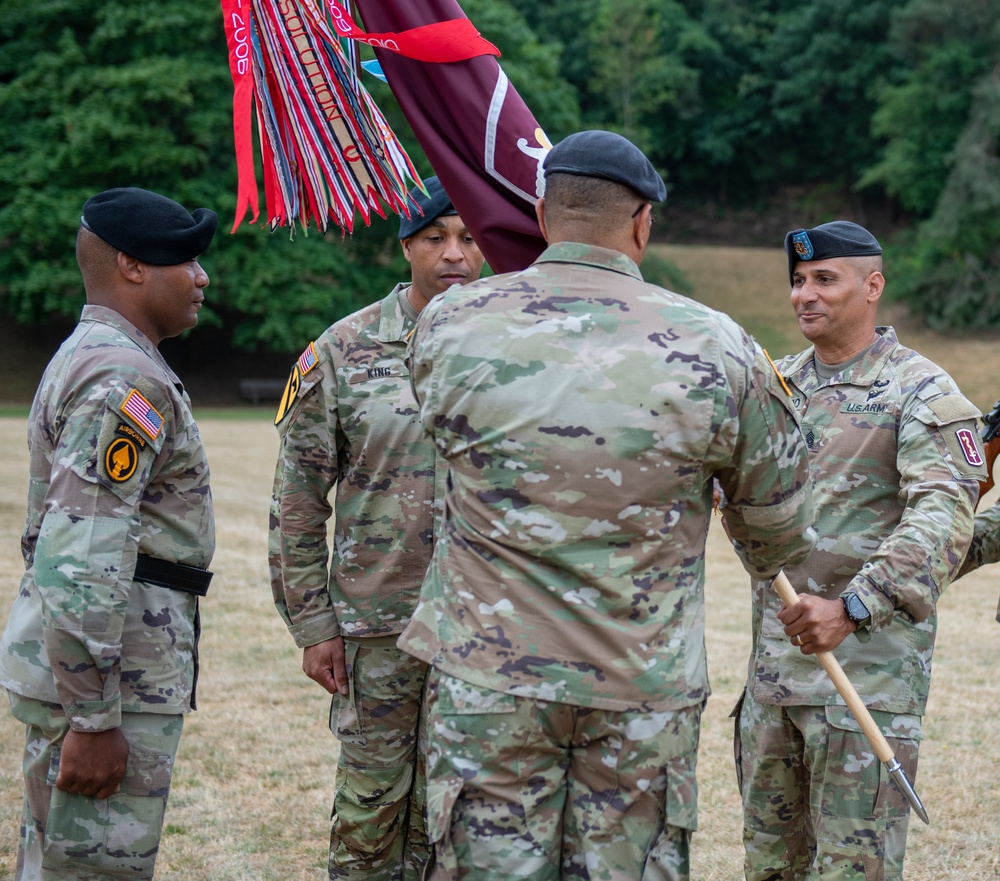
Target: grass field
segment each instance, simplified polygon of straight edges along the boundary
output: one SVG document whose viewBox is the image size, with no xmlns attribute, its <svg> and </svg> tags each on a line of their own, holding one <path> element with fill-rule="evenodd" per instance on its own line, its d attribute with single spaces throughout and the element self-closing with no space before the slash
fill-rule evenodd
<svg viewBox="0 0 1000 881">
<path fill-rule="evenodd" d="M 326 727 L 326 695 L 300 673 L 298 653 L 272 606 L 265 564 L 267 506 L 276 447 L 276 434 L 263 413 L 244 412 L 231 419 L 213 413 L 199 419 L 211 461 L 218 526 L 215 582 L 203 606 L 204 630 L 198 712 L 188 717 L 178 759 L 157 876 L 162 881 L 317 881 L 324 878 L 327 827 L 337 749 Z M 994 621 L 1000 582 L 996 571 L 984 570 L 959 582 L 943 597 L 933 684 L 916 787 L 930 813 L 931 825 L 912 824 L 907 866 L 908 881 L 985 881 L 1000 878 L 1000 679 L 995 667 L 1000 628 Z M 709 541 L 707 592 L 708 655 L 714 690 L 704 720 L 700 758 L 700 828 L 694 839 L 693 877 L 702 881 L 735 881 L 742 877 L 741 817 L 732 768 L 730 711 L 742 685 L 749 646 L 749 596 L 747 579 L 716 526 Z M 672 248 L 669 253 L 691 279 L 697 297 L 733 312 L 776 356 L 801 347 L 787 308 L 783 254 L 773 250 Z M 18 550 L 26 488 L 25 420 L 22 415 L 0 416 L 0 612 L 3 621 L 23 569 Z M 996 362 L 994 340 L 966 340 L 956 343 L 915 330 L 902 335 L 950 370 L 979 406 L 990 406 L 997 397 L 988 368 Z M 21 728 L 0 712 L 0 879 L 11 878 L 20 810 Z"/>
</svg>

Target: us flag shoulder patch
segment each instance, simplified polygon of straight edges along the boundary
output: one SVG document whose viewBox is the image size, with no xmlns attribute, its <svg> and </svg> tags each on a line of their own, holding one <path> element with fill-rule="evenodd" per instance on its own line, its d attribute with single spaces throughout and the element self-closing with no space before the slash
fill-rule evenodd
<svg viewBox="0 0 1000 881">
<path fill-rule="evenodd" d="M 124 413 L 148 435 L 151 440 L 155 440 L 161 431 L 163 424 L 163 418 L 151 403 L 136 389 L 131 389 L 119 409 Z"/>
<path fill-rule="evenodd" d="M 304 375 L 310 371 L 318 362 L 318 357 L 315 348 L 314 342 L 311 342 L 304 352 L 303 352 L 298 360 L 298 366 L 300 375 Z"/>
</svg>

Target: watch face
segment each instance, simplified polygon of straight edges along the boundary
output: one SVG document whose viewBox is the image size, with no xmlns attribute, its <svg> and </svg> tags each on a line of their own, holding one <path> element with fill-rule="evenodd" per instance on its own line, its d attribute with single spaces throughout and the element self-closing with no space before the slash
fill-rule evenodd
<svg viewBox="0 0 1000 881">
<path fill-rule="evenodd" d="M 846 599 L 846 610 L 849 617 L 856 623 L 865 621 L 870 618 L 870 614 L 863 602 L 856 594 L 850 594 Z"/>
</svg>

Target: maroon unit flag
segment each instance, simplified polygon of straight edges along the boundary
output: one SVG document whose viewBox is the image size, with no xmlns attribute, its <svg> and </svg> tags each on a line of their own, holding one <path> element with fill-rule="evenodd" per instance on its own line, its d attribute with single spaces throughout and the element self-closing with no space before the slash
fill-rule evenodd
<svg viewBox="0 0 1000 881">
<path fill-rule="evenodd" d="M 493 56 L 485 55 L 447 63 L 426 63 L 376 47 L 376 54 L 389 84 L 427 158 L 494 271 L 503 272 L 525 268 L 545 247 L 534 213 L 534 203 L 542 193 L 541 162 L 550 145 L 542 129 Z M 398 33 L 442 22 L 467 18 L 456 0 L 354 0 L 359 13 L 369 33 Z"/>
</svg>

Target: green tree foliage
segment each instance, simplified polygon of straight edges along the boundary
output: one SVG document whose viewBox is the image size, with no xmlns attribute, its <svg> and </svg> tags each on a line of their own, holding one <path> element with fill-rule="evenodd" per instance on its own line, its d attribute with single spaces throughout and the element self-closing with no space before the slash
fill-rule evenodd
<svg viewBox="0 0 1000 881">
<path fill-rule="evenodd" d="M 893 17 L 892 47 L 905 67 L 905 78 L 885 90 L 872 126 L 887 141 L 884 153 L 862 181 L 882 185 L 919 221 L 914 228 L 894 242 L 890 252 L 893 286 L 889 290 L 905 300 L 933 326 L 957 328 L 1000 327 L 1000 258 L 996 247 L 1000 237 L 1000 0 L 959 0 L 944 7 L 928 0 L 912 0 Z"/>
<path fill-rule="evenodd" d="M 0 164 L 0 308 L 23 323 L 42 323 L 54 316 L 76 317 L 83 303 L 83 291 L 73 253 L 81 206 L 88 196 L 112 186 L 139 186 L 162 192 L 189 206 L 211 206 L 220 216 L 220 229 L 203 262 L 212 279 L 201 321 L 224 324 L 236 346 L 249 350 L 297 351 L 332 321 L 378 298 L 409 272 L 397 242 L 398 220 L 374 218 L 370 229 L 359 220 L 354 234 L 343 238 L 336 227 L 327 235 L 267 231 L 246 221 L 235 234 L 228 233 L 234 218 L 236 178 L 232 133 L 232 88 L 219 3 L 200 0 L 104 0 L 0 0 L 0 129 L 6 134 Z M 558 77 L 558 51 L 541 46 L 523 19 L 500 0 L 472 0 L 489 34 L 504 52 L 504 67 L 530 100 L 568 131 L 577 126 L 574 92 Z M 423 174 L 433 173 L 402 122 L 396 129 Z M 378 100 L 392 104 L 386 89 Z"/>
<path fill-rule="evenodd" d="M 500 47 L 505 71 L 554 141 L 582 127 L 615 129 L 636 140 L 670 179 L 673 201 L 757 206 L 785 188 L 865 188 L 868 199 L 890 198 L 916 225 L 909 235 L 891 243 L 892 290 L 901 291 L 935 323 L 967 326 L 1000 321 L 994 285 L 1000 202 L 997 137 L 1000 106 L 995 94 L 1000 47 L 1000 0 L 814 0 L 800 4 L 763 0 L 460 0 L 481 33 Z M 77 314 L 83 297 L 72 249 L 82 202 L 107 186 L 136 185 L 158 190 L 190 205 L 208 205 L 220 213 L 220 232 L 204 260 L 213 279 L 203 320 L 221 324 L 241 348 L 295 351 L 331 321 L 374 299 L 408 272 L 396 242 L 397 221 L 376 219 L 350 236 L 273 232 L 248 224 L 230 235 L 236 192 L 229 75 L 220 11 L 216 0 L 0 0 L 0 127 L 5 137 L 0 166 L 0 309 L 26 323 Z M 431 173 L 387 87 L 366 81 L 423 174 Z"/>
<path fill-rule="evenodd" d="M 884 85 L 872 123 L 873 133 L 886 143 L 881 159 L 869 168 L 861 180 L 861 186 L 881 185 L 907 210 L 923 218 L 931 214 L 945 184 L 948 157 L 966 126 L 976 80 L 991 68 L 996 52 L 996 25 L 1000 2 L 961 2 L 942 4 L 927 0 L 916 0 L 897 12 L 893 21 L 890 45 L 906 74 L 899 82 Z"/>
<path fill-rule="evenodd" d="M 690 60 L 708 38 L 682 5 L 672 0 L 599 0 L 590 27 L 590 92 L 603 99 L 595 121 L 607 128 L 616 129 L 662 163 L 673 156 L 683 138 L 679 138 L 680 130 L 663 124 L 665 119 L 689 119 L 696 114 L 700 103 L 699 89 L 700 71 Z"/>
<path fill-rule="evenodd" d="M 900 291 L 932 325 L 941 328 L 969 328 L 1000 327 L 1000 127 L 1000 59 L 994 68 L 978 78 L 972 90 L 971 115 L 955 146 L 945 159 L 949 170 L 932 216 L 918 226 L 914 236 L 899 246 L 898 283 Z"/>
<path fill-rule="evenodd" d="M 285 229 L 270 234 L 247 223 L 234 235 L 228 233 L 234 214 L 236 182 L 232 137 L 232 90 L 219 4 L 187 0 L 89 3 L 84 0 L 4 0 L 0 5 L 0 126 L 7 136 L 0 162 L 0 182 L 5 194 L 0 214 L 0 273 L 4 308 L 22 322 L 39 323 L 54 315 L 75 316 L 84 299 L 73 252 L 81 205 L 91 194 L 112 186 L 140 186 L 162 192 L 190 206 L 210 206 L 220 214 L 220 229 L 203 262 L 212 279 L 202 321 L 225 322 L 238 346 L 294 352 L 335 318 L 379 296 L 402 269 L 386 257 L 383 242 L 392 224 L 342 244 L 339 236 L 299 235 L 293 243 Z"/>
</svg>

